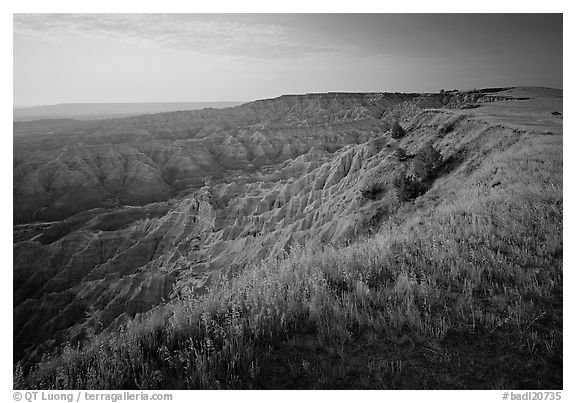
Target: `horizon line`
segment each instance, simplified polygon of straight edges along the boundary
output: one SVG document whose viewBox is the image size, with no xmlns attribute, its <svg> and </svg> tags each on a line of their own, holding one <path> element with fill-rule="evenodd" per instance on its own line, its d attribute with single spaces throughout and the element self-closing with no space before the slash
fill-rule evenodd
<svg viewBox="0 0 576 403">
<path fill-rule="evenodd" d="M 430 94 L 439 93 L 441 90 L 450 91 L 468 92 L 477 90 L 496 89 L 529 88 L 540 88 L 556 90 L 563 90 L 563 87 L 552 87 L 533 85 L 514 85 L 512 86 L 490 86 L 467 89 L 447 88 L 434 91 L 343 91 L 330 91 L 318 92 L 296 93 L 287 93 L 269 97 L 258 98 L 250 100 L 238 101 L 225 100 L 223 101 L 143 101 L 110 102 L 106 101 L 100 102 L 63 102 L 51 104 L 25 104 L 13 105 L 13 109 L 18 109 L 67 105 L 118 105 L 139 104 L 143 105 L 156 104 L 174 104 L 197 103 L 246 103 L 264 100 L 268 100 L 278 98 L 285 96 L 299 96 L 329 94 L 392 94 L 396 93 L 407 94 Z"/>
</svg>

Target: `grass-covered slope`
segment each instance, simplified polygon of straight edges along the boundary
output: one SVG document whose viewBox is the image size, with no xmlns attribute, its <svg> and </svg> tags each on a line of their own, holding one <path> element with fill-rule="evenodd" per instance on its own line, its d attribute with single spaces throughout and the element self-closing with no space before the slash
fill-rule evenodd
<svg viewBox="0 0 576 403">
<path fill-rule="evenodd" d="M 422 188 L 402 199 L 395 210 L 373 215 L 373 235 L 348 244 L 319 248 L 298 247 L 282 258 L 268 259 L 231 279 L 223 278 L 204 295 L 185 297 L 160 306 L 118 330 L 100 333 L 82 347 L 68 346 L 30 369 L 15 366 L 15 388 L 113 389 L 118 388 L 379 388 L 562 389 L 562 125 L 546 125 L 533 110 L 505 113 L 507 100 L 489 105 L 501 114 L 486 114 L 485 108 L 464 117 L 452 112 L 426 111 L 405 122 L 407 133 L 399 145 L 409 151 L 432 139 L 444 160 L 424 182 Z M 365 209 L 385 209 L 377 191 L 370 193 Z M 390 186 L 402 187 L 376 177 L 363 178 L 374 190 Z M 439 127 L 422 135 L 425 128 Z"/>
</svg>

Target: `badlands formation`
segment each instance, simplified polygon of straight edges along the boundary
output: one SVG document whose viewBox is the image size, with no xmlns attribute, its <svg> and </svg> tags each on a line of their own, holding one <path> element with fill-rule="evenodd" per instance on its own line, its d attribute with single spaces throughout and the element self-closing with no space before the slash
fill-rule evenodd
<svg viewBox="0 0 576 403">
<path fill-rule="evenodd" d="M 14 360 L 35 360 L 63 342 L 77 343 L 105 329 L 113 329 L 163 302 L 179 296 L 204 293 L 216 276 L 232 276 L 270 256 L 281 256 L 298 244 L 320 248 L 324 245 L 344 245 L 372 234 L 389 221 L 408 219 L 419 209 L 436 205 L 451 194 L 449 177 L 464 178 L 480 166 L 488 153 L 513 147 L 522 136 L 543 135 L 562 138 L 562 91 L 538 88 L 499 88 L 474 91 L 430 94 L 348 93 L 289 95 L 228 108 L 165 113 L 117 119 L 85 121 L 62 119 L 14 123 Z M 502 179 L 495 173 L 488 186 L 498 187 Z M 394 133 L 395 121 L 402 127 L 402 133 Z"/>
</svg>

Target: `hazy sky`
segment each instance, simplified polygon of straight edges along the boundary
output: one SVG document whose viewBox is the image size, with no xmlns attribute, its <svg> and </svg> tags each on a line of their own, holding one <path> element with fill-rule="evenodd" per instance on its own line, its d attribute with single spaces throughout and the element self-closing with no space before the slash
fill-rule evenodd
<svg viewBox="0 0 576 403">
<path fill-rule="evenodd" d="M 193 14 L 16 14 L 14 18 L 14 105 L 33 105 L 78 102 L 246 101 L 286 94 L 335 91 L 390 91 L 417 92 L 456 88 L 467 89 L 495 86 L 529 85 L 562 88 L 562 15 L 448 14 Z"/>
</svg>

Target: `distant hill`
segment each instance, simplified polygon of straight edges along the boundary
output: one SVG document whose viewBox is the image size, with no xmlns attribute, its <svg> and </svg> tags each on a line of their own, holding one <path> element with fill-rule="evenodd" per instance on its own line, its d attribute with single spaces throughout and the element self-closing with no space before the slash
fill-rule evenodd
<svg viewBox="0 0 576 403">
<path fill-rule="evenodd" d="M 42 119 L 72 118 L 77 119 L 99 119 L 130 116 L 137 115 L 154 113 L 204 109 L 205 108 L 224 108 L 242 104 L 242 102 L 171 102 L 167 103 L 72 103 L 27 107 L 15 107 L 13 110 L 13 119 L 16 121 L 26 121 Z"/>
</svg>

